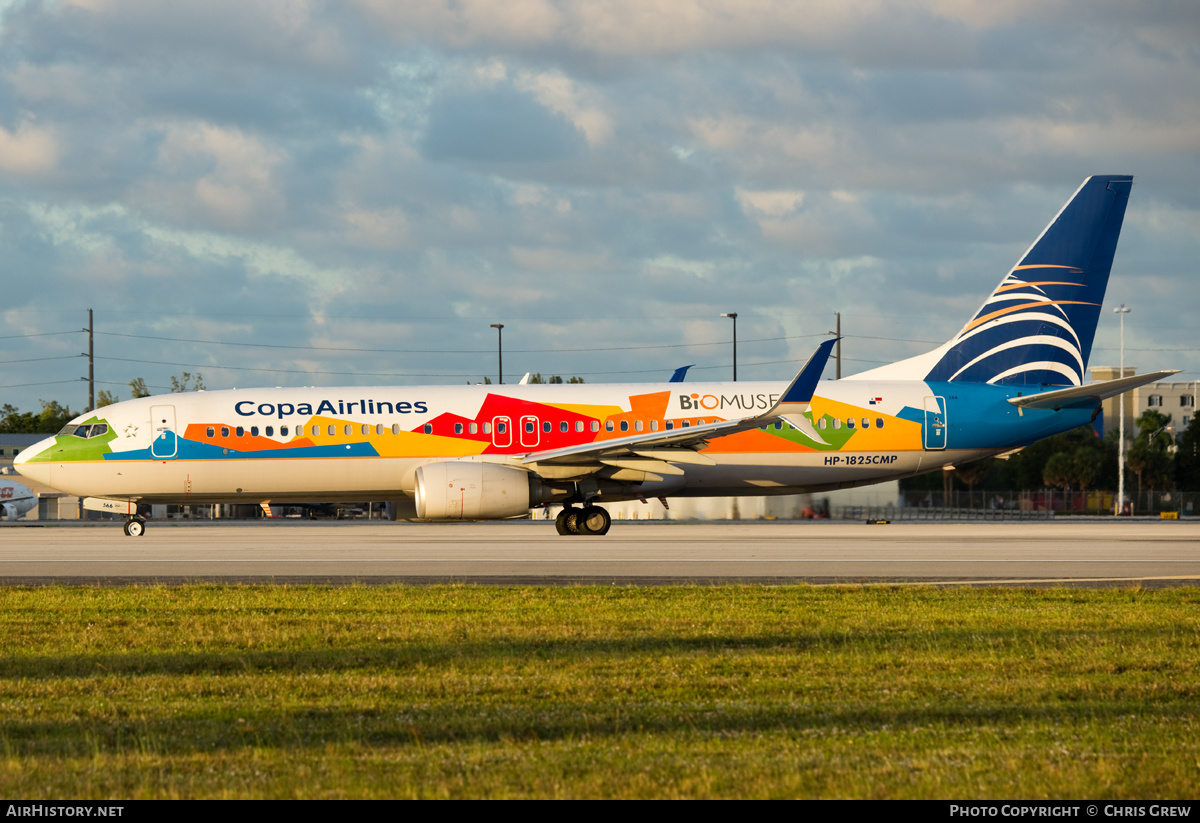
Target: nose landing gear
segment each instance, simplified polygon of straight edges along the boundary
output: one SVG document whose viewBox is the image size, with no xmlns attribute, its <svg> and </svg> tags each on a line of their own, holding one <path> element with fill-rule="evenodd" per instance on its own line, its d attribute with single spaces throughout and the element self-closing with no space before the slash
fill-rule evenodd
<svg viewBox="0 0 1200 823">
<path fill-rule="evenodd" d="M 138 537 L 143 535 L 145 528 L 145 520 L 139 517 L 131 517 L 125 523 L 124 528 L 124 532 L 127 536 Z"/>
</svg>

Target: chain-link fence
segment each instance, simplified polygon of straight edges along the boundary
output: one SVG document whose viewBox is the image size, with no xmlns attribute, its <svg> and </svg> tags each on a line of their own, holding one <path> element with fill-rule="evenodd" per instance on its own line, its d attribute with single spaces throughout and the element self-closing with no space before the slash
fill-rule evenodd
<svg viewBox="0 0 1200 823">
<path fill-rule="evenodd" d="M 850 519 L 928 520 L 1032 520 L 1068 516 L 1102 516 L 1114 514 L 1117 494 L 1112 491 L 1064 491 L 1050 489 L 1033 492 L 952 491 L 948 495 L 938 491 L 902 492 L 898 505 L 870 506 L 843 506 L 831 512 L 833 518 Z M 1124 514 L 1132 516 L 1160 516 L 1164 513 L 1185 517 L 1200 515 L 1200 492 L 1167 492 L 1127 490 Z"/>
</svg>

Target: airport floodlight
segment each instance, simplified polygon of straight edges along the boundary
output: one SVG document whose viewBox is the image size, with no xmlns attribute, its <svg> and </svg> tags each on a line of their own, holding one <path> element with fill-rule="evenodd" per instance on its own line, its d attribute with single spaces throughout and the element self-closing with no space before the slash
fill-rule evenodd
<svg viewBox="0 0 1200 823">
<path fill-rule="evenodd" d="M 1125 494 L 1124 490 L 1125 468 L 1125 397 L 1123 393 L 1119 398 L 1119 450 L 1118 493 L 1115 511 L 1115 515 L 1120 516 L 1123 510 Z M 1125 315 L 1131 311 L 1124 303 L 1113 309 L 1120 317 L 1120 365 L 1119 378 L 1125 378 L 1124 349 L 1124 323 Z"/>
</svg>

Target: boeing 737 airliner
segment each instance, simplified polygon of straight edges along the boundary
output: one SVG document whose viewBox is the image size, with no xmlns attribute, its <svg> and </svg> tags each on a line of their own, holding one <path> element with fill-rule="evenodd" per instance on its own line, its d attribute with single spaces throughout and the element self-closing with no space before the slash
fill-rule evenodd
<svg viewBox="0 0 1200 823">
<path fill-rule="evenodd" d="M 927 354 L 836 381 L 819 382 L 834 341 L 825 341 L 790 382 L 677 383 L 629 385 L 554 384 L 490 386 L 232 390 L 151 397 L 116 403 L 75 419 L 57 435 L 25 450 L 16 461 L 22 474 L 85 499 L 85 508 L 125 514 L 127 535 L 142 535 L 147 503 L 393 501 L 401 515 L 426 520 L 480 520 L 526 516 L 532 507 L 561 503 L 560 534 L 604 535 L 612 522 L 601 503 L 658 497 L 794 494 L 866 485 L 1001 453 L 1089 422 L 1102 400 L 1174 372 L 1160 372 L 1087 385 L 1083 380 L 1132 183 L 1130 176 L 1089 177 L 955 337 Z"/>
</svg>

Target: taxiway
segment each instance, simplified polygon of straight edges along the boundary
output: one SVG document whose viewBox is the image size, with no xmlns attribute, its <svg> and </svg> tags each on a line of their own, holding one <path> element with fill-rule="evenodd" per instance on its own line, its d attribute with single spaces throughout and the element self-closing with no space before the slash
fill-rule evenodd
<svg viewBox="0 0 1200 823">
<path fill-rule="evenodd" d="M 152 522 L 142 538 L 125 537 L 118 523 L 29 526 L 14 524 L 0 528 L 0 585 L 83 582 L 108 584 L 201 581 L 302 583 L 464 582 L 476 584 L 544 584 L 601 583 L 635 584 L 749 582 L 838 584 L 893 583 L 1048 585 L 1200 585 L 1200 521 L 1070 521 L 1038 523 L 896 523 L 876 526 L 850 522 L 616 523 L 606 537 L 559 537 L 550 523 L 530 521 L 458 524 L 258 522 Z"/>
</svg>

